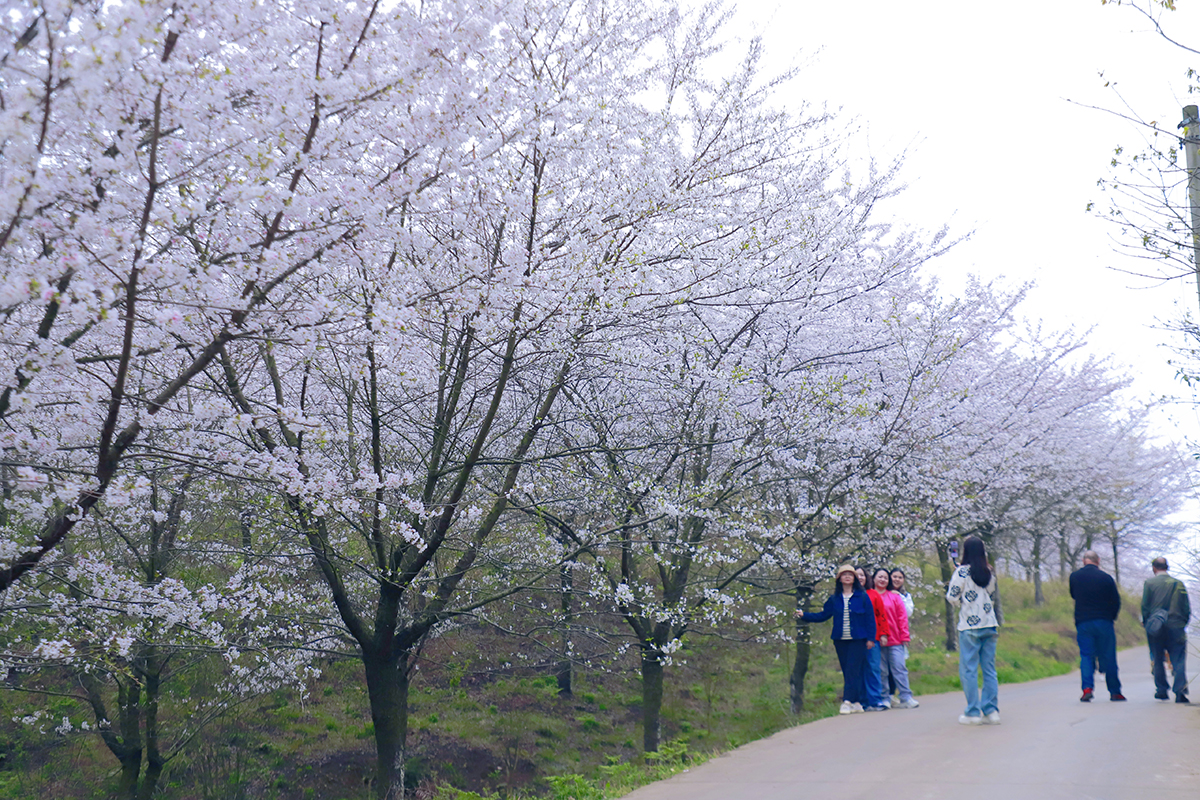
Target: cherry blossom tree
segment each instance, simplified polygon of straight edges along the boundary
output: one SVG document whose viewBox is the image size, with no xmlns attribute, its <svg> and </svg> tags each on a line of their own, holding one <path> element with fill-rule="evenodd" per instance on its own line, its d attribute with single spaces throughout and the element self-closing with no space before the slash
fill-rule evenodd
<svg viewBox="0 0 1200 800">
<path fill-rule="evenodd" d="M 556 457 L 542 445 L 570 376 L 590 362 L 600 341 L 641 335 L 632 323 L 657 317 L 682 303 L 729 305 L 728 297 L 746 295 L 768 261 L 730 258 L 743 248 L 764 253 L 753 227 L 764 215 L 752 210 L 797 167 L 791 140 L 804 124 L 765 106 L 766 88 L 756 84 L 756 46 L 737 75 L 712 80 L 702 66 L 712 57 L 723 16 L 709 9 L 683 16 L 672 8 L 613 3 L 571 7 L 531 2 L 507 6 L 491 28 L 490 46 L 471 56 L 488 94 L 460 136 L 470 162 L 415 184 L 416 193 L 393 196 L 370 241 L 359 239 L 286 303 L 325 311 L 284 324 L 261 335 L 257 351 L 224 349 L 208 383 L 230 415 L 231 469 L 270 480 L 321 572 L 346 632 L 356 643 L 364 665 L 378 752 L 376 791 L 381 798 L 401 793 L 407 722 L 407 693 L 414 656 L 423 641 L 458 618 L 523 588 L 514 558 L 542 576 L 557 569 L 562 552 L 548 540 L 516 548 L 508 521 L 511 498 L 526 464 Z M 379 159 L 381 185 L 395 166 Z"/>
<path fill-rule="evenodd" d="M 1056 558 L 1060 578 L 1077 566 L 1080 553 L 1107 544 L 1112 555 L 1112 568 L 1118 576 L 1122 550 L 1138 551 L 1144 545 L 1159 551 L 1171 545 L 1180 523 L 1171 518 L 1182 508 L 1195 479 L 1189 463 L 1174 448 L 1153 444 L 1146 431 L 1147 409 L 1129 414 L 1112 405 L 1095 414 L 1064 420 L 1063 430 L 1055 431 L 1043 449 L 1056 452 L 1056 461 L 1046 463 L 1035 484 L 1009 499 L 1007 506 L 1008 527 L 1000 532 L 1011 556 L 1025 568 L 1035 584 L 1035 595 L 1041 603 L 1041 579 Z"/>
<path fill-rule="evenodd" d="M 19 688 L 34 697 L 55 693 L 77 700 L 82 718 L 65 718 L 55 729 L 61 734 L 73 730 L 98 736 L 120 765 L 113 796 L 142 800 L 155 796 L 163 772 L 209 722 L 240 702 L 284 686 L 303 690 L 315 671 L 310 665 L 331 630 L 308 609 L 323 607 L 320 586 L 312 581 L 301 553 L 266 553 L 239 546 L 242 534 L 236 511 L 222 495 L 221 484 L 198 476 L 192 467 L 175 473 L 168 466 L 117 479 L 110 503 L 100 502 L 68 543 L 39 563 L 36 581 L 21 581 L 5 592 L 0 610 L 0 665 L 21 675 Z M 42 711 L 27 715 L 29 721 L 41 723 Z"/>
<path fill-rule="evenodd" d="M 512 192 L 536 169 L 538 124 L 554 125 L 546 115 L 530 124 L 545 92 L 574 92 L 559 54 L 529 49 L 538 26 L 502 25 L 491 3 L 447 1 L 434 4 L 66 2 L 16 5 L 4 19 L 18 44 L 2 61 L 0 255 L 3 262 L 6 383 L 0 402 L 5 421 L 6 515 L 0 590 L 38 565 L 115 484 L 121 464 L 160 422 L 207 438 L 212 453 L 249 438 L 264 452 L 225 459 L 226 470 L 274 468 L 305 533 L 328 507 L 305 486 L 302 455 L 279 453 L 265 434 L 273 423 L 291 453 L 307 454 L 306 369 L 317 363 L 323 327 L 360 334 L 347 376 L 356 381 L 374 354 L 362 334 L 379 335 L 402 384 L 435 375 L 437 332 L 440 312 L 448 339 L 455 398 L 476 366 L 470 355 L 502 366 L 496 396 L 503 399 L 519 335 L 502 332 L 514 306 L 491 312 L 526 291 L 527 273 L 509 245 L 520 240 L 520 215 L 504 218 Z M 569 272 L 575 250 L 616 238 L 633 221 L 597 204 L 584 219 L 596 232 L 572 231 L 582 243 L 564 251 L 546 234 L 528 250 Z M 568 293 L 604 276 L 576 274 L 539 311 L 515 317 L 533 328 Z M 598 102 L 560 118 L 565 131 L 606 134 L 590 123 L 605 110 Z M 346 619 L 356 620 L 319 539 L 311 540 Z M 610 31 L 631 57 L 642 27 Z M 430 296 L 439 298 L 426 329 L 410 309 Z M 386 349 L 411 323 L 418 346 Z M 404 718 L 389 713 L 376 728 L 385 740 Z M 261 406 L 245 386 L 281 391 Z M 416 569 L 426 566 L 446 535 L 442 529 Z M 350 482 L 380 475 L 345 465 Z M 571 201 L 571 186 L 565 183 L 548 205 Z M 431 486 L 445 478 L 435 447 Z M 455 512 L 466 483 L 458 480 L 448 507 Z M 623 187 L 610 197 L 635 197 L 647 187 Z M 380 625 L 381 647 L 391 653 L 391 631 Z M 312 483 L 333 484 L 339 479 L 321 471 Z M 381 792 L 393 789 L 389 757 Z M 496 338 L 512 347 L 492 360 Z M 613 161 L 609 184 L 629 165 Z M 322 410 L 336 385 L 325 380 Z M 487 441 L 494 407 L 477 441 Z M 356 279 L 372 286 L 355 295 Z M 509 147 L 519 132 L 525 149 Z M 237 368 L 257 369 L 247 381 Z M 441 435 L 456 437 L 455 421 Z"/>
<path fill-rule="evenodd" d="M 1187 526 L 1178 516 L 1186 501 L 1195 495 L 1197 480 L 1193 464 L 1177 446 L 1155 444 L 1141 425 L 1142 416 L 1134 414 L 1127 420 L 1115 420 L 1111 431 L 1117 435 L 1108 455 L 1112 468 L 1107 479 L 1090 499 L 1094 526 L 1088 530 L 1087 546 L 1093 550 L 1101 540 L 1108 545 L 1114 577 L 1120 581 L 1122 558 L 1140 557 L 1143 564 L 1181 540 Z"/>
<path fill-rule="evenodd" d="M 280 323 L 318 326 L 330 311 L 311 285 L 333 260 L 348 254 L 423 186 L 494 146 L 503 131 L 484 131 L 467 143 L 487 87 L 478 82 L 470 53 L 490 39 L 491 5 L 446 2 L 427 9 L 377 3 L 349 8 L 343 3 L 49 2 L 10 3 L 2 22 L 14 43 L 0 60 L 0 257 L 4 388 L 0 389 L 7 507 L 23 522 L 8 526 L 0 551 L 2 591 L 59 545 L 110 488 L 123 461 L 166 415 L 197 412 L 183 391 L 224 352 L 255 342 Z"/>
<path fill-rule="evenodd" d="M 557 433 L 565 438 L 562 450 L 573 454 L 564 477 L 561 464 L 551 464 L 553 492 L 525 501 L 573 545 L 582 549 L 609 592 L 602 599 L 621 613 L 639 650 L 642 670 L 644 749 L 657 750 L 665 669 L 690 630 L 719 631 L 740 614 L 741 578 L 807 519 L 828 515 L 880 461 L 873 397 L 859 392 L 860 377 L 872 375 L 873 354 L 894 342 L 886 320 L 908 296 L 914 270 L 935 248 L 908 235 L 896 235 L 869 221 L 868 209 L 891 193 L 892 174 L 881 174 L 859 186 L 831 180 L 830 162 L 799 165 L 789 182 L 772 185 L 770 194 L 785 201 L 768 207 L 756 198 L 756 212 L 773 209 L 724 263 L 727 277 L 742 271 L 754 277 L 742 288 L 731 285 L 724 296 L 691 298 L 638 323 L 636 341 L 617 329 L 594 373 L 575 376 Z M 828 469 L 829 481 L 804 489 L 806 512 L 785 508 L 770 487 L 800 483 L 796 477 L 818 460 Z M 586 482 L 573 492 L 561 488 L 562 478 Z"/>
</svg>

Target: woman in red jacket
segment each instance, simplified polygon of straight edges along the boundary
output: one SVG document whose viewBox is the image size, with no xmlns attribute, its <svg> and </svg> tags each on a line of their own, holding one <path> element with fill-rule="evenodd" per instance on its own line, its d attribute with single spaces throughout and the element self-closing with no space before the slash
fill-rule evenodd
<svg viewBox="0 0 1200 800">
<path fill-rule="evenodd" d="M 888 646 L 890 630 L 882 598 L 876 589 L 869 587 L 867 592 L 873 606 L 876 625 L 876 634 L 875 641 L 868 644 L 865 686 L 866 701 L 864 705 L 864 711 L 880 711 L 890 709 L 890 702 L 885 695 L 881 678 L 882 648 Z M 867 587 L 873 586 L 867 582 L 865 569 L 858 567 L 856 572 Z"/>
</svg>

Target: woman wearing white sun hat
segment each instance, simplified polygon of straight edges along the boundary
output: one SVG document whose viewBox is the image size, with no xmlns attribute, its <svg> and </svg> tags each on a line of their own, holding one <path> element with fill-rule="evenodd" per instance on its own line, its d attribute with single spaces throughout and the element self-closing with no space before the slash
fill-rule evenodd
<svg viewBox="0 0 1200 800">
<path fill-rule="evenodd" d="M 796 612 L 797 617 L 806 622 L 821 622 L 834 617 L 831 636 L 844 678 L 843 701 L 839 713 L 848 714 L 862 712 L 865 696 L 865 673 L 868 643 L 875 644 L 875 614 L 871 601 L 857 577 L 853 566 L 845 564 L 837 569 L 834 590 L 819 612 Z"/>
</svg>

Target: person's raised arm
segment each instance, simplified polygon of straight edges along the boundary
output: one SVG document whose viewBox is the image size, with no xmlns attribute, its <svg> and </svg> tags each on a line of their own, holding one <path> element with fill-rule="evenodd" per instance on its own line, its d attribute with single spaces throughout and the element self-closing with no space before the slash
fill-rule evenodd
<svg viewBox="0 0 1200 800">
<path fill-rule="evenodd" d="M 832 597 L 827 599 L 821 611 L 809 612 L 796 611 L 796 617 L 802 621 L 806 622 L 815 623 L 824 621 L 830 618 L 835 612 L 833 607 L 835 598 Z"/>
<path fill-rule="evenodd" d="M 956 568 L 948 585 L 946 593 L 946 600 L 956 607 L 961 604 L 963 591 L 963 580 L 959 574 L 958 569 Z"/>
</svg>

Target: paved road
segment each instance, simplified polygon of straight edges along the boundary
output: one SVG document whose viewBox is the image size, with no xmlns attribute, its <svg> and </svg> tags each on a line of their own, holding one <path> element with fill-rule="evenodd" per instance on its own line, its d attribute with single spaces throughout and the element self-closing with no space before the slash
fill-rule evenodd
<svg viewBox="0 0 1200 800">
<path fill-rule="evenodd" d="M 920 697 L 921 708 L 829 718 L 793 728 L 736 750 L 676 776 L 633 792 L 626 800 L 902 800 L 962 798 L 973 800 L 1197 800 L 1200 796 L 1200 704 L 1186 705 L 1156 701 L 1145 648 L 1136 648 L 1118 655 L 1126 703 L 1111 703 L 1101 683 L 1099 697 L 1090 704 L 1079 703 L 1079 673 L 1000 688 L 1001 725 L 970 727 L 956 723 L 964 703 L 961 693 Z M 1188 666 L 1200 670 L 1200 658 L 1191 657 Z"/>
</svg>

